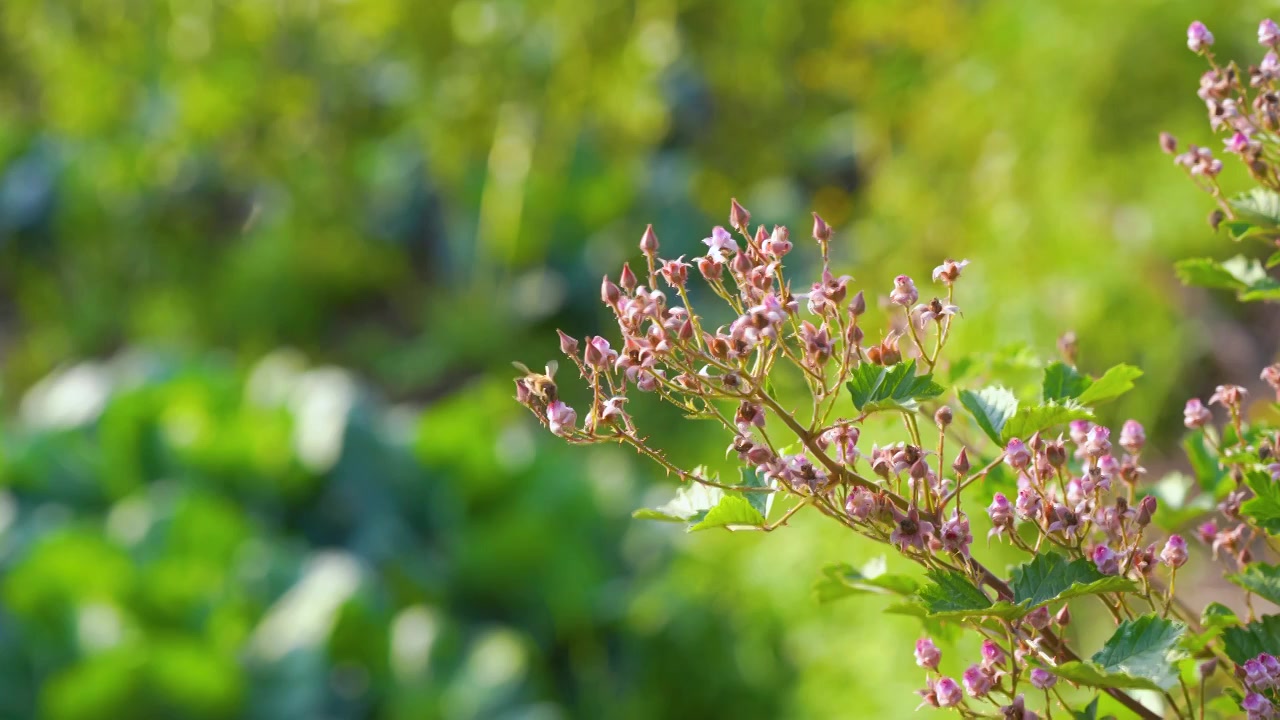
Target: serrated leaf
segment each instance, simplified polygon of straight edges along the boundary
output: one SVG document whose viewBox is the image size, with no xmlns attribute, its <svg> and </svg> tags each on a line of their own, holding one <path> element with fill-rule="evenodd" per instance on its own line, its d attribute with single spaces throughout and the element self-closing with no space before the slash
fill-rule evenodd
<svg viewBox="0 0 1280 720">
<path fill-rule="evenodd" d="M 1229 658 L 1238 665 L 1264 652 L 1275 655 L 1280 652 L 1280 615 L 1268 615 L 1241 627 L 1227 627 L 1223 629 L 1224 648 Z"/>
<path fill-rule="evenodd" d="M 915 371 L 915 360 L 911 360 L 888 367 L 879 366 L 869 363 L 862 363 L 853 372 L 847 386 L 856 409 L 865 413 L 887 410 L 916 410 L 920 401 L 936 397 L 944 393 L 944 388 L 932 380 L 932 374 L 917 375 Z"/>
<path fill-rule="evenodd" d="M 1256 495 L 1242 504 L 1240 512 L 1270 534 L 1280 534 L 1280 483 L 1275 482 L 1267 472 L 1254 471 L 1245 473 L 1245 483 Z"/>
<path fill-rule="evenodd" d="M 716 528 L 737 529 L 757 529 L 765 524 L 765 518 L 745 498 L 735 495 L 725 495 L 714 507 L 710 509 L 702 519 L 687 529 L 691 532 Z"/>
<path fill-rule="evenodd" d="M 1027 438 L 1038 432 L 1079 419 L 1093 419 L 1092 411 L 1074 404 L 1060 405 L 1055 402 L 1031 407 L 1020 407 L 1006 423 L 1000 433 L 1001 442 L 1006 443 L 1013 438 Z"/>
<path fill-rule="evenodd" d="M 1075 399 L 1082 405 L 1094 405 L 1112 400 L 1134 388 L 1133 381 L 1142 376 L 1143 372 L 1138 368 L 1125 364 L 1120 364 L 1108 369 L 1103 375 L 1092 382 L 1089 387 Z"/>
<path fill-rule="evenodd" d="M 996 443 L 1002 444 L 1002 432 L 1005 426 L 1018 411 L 1018 400 L 1010 390 L 999 386 L 991 386 L 978 391 L 962 390 L 959 394 L 959 400 L 982 430 Z"/>
<path fill-rule="evenodd" d="M 1188 259 L 1174 264 L 1178 274 L 1184 284 L 1212 288 L 1236 290 L 1239 300 L 1252 301 L 1280 299 L 1280 282 L 1268 276 L 1266 270 L 1258 260 L 1239 255 L 1221 263 L 1205 258 Z"/>
<path fill-rule="evenodd" d="M 1185 629 L 1181 624 L 1169 621 L 1149 613 L 1134 620 L 1124 620 L 1100 651 L 1092 657 L 1092 663 L 1109 676 L 1122 675 L 1151 682 L 1162 690 L 1167 690 L 1178 682 L 1178 674 L 1174 663 L 1185 656 L 1185 652 L 1179 647 L 1178 642 Z"/>
<path fill-rule="evenodd" d="M 1075 398 L 1087 389 L 1092 382 L 1091 378 L 1080 373 L 1074 368 L 1058 360 L 1045 367 L 1042 385 L 1042 400 L 1045 402 Z"/>
<path fill-rule="evenodd" d="M 699 520 L 724 497 L 724 491 L 719 488 L 695 482 L 686 487 L 678 488 L 674 499 L 661 507 L 639 509 L 632 513 L 633 518 L 676 522 L 695 522 Z"/>
<path fill-rule="evenodd" d="M 819 602 L 823 603 L 850 596 L 869 593 L 908 596 L 913 594 L 918 590 L 919 584 L 915 579 L 907 575 L 887 573 L 885 559 L 881 557 L 869 562 L 859 570 L 846 563 L 826 565 L 823 569 L 823 577 L 814 585 Z"/>
<path fill-rule="evenodd" d="M 1012 569 L 1010 585 L 1016 602 L 1030 610 L 1045 604 L 1090 594 L 1110 592 L 1132 592 L 1138 588 L 1133 582 L 1120 576 L 1103 575 L 1092 562 L 1082 558 L 1070 561 L 1056 552 L 1043 552 L 1027 563 Z"/>
<path fill-rule="evenodd" d="M 953 571 L 932 569 L 926 574 L 932 582 L 923 586 L 918 590 L 917 595 L 923 603 L 929 617 L 958 619 L 963 618 L 990 617 L 1012 619 L 1024 616 L 1027 610 L 1004 601 L 993 603 L 963 574 Z"/>
<path fill-rule="evenodd" d="M 1076 684 L 1099 688 L 1133 689 L 1162 690 L 1159 686 L 1149 679 L 1133 676 L 1123 672 L 1110 672 L 1093 664 L 1080 661 L 1069 661 L 1061 664 L 1053 668 L 1053 672 L 1061 678 Z"/>
<path fill-rule="evenodd" d="M 1263 563 L 1250 563 L 1242 571 L 1227 576 L 1228 580 L 1250 592 L 1273 603 L 1280 604 L 1280 567 Z"/>
</svg>

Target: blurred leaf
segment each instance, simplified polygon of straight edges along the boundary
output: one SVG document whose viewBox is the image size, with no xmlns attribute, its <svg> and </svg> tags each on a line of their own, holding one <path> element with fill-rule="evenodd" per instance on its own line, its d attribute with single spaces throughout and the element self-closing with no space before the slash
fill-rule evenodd
<svg viewBox="0 0 1280 720">
<path fill-rule="evenodd" d="M 1010 585 L 1016 602 L 1030 610 L 1047 603 L 1065 600 L 1084 595 L 1111 592 L 1133 592 L 1138 588 L 1132 581 L 1120 576 L 1110 576 L 1102 574 L 1091 561 L 1081 558 L 1069 561 L 1062 555 L 1051 551 L 1038 554 L 1031 562 L 1012 568 Z"/>
<path fill-rule="evenodd" d="M 862 363 L 853 372 L 847 386 L 850 392 L 855 408 L 864 413 L 869 413 L 884 410 L 916 410 L 919 401 L 936 397 L 944 393 L 944 388 L 933 381 L 931 374 L 916 375 L 914 359 L 888 367 L 879 366 L 869 363 Z"/>
<path fill-rule="evenodd" d="M 1270 230 L 1280 228 L 1280 195 L 1270 189 L 1257 187 L 1230 199 L 1230 204 L 1235 211 L 1237 221 L 1246 223 L 1260 230 Z"/>
<path fill-rule="evenodd" d="M 659 508 L 635 510 L 633 518 L 676 522 L 700 521 L 711 508 L 715 507 L 725 495 L 722 489 L 693 481 L 689 486 L 678 488 L 674 499 Z"/>
<path fill-rule="evenodd" d="M 1265 267 L 1269 269 L 1275 267 L 1280 264 L 1280 251 L 1276 251 L 1266 260 Z"/>
<path fill-rule="evenodd" d="M 878 557 L 865 564 L 861 570 L 856 570 L 850 565 L 846 563 L 828 565 L 823 568 L 823 577 L 815 585 L 818 601 L 823 603 L 850 596 L 869 593 L 882 594 L 911 595 L 919 589 L 919 582 L 907 575 L 886 573 L 886 563 L 884 557 Z"/>
<path fill-rule="evenodd" d="M 1080 373 L 1074 368 L 1058 360 L 1045 367 L 1042 388 L 1042 400 L 1046 402 L 1073 398 L 1077 397 L 1088 388 L 1092 381 L 1089 377 Z"/>
<path fill-rule="evenodd" d="M 1081 405 L 1094 405 L 1114 399 L 1133 389 L 1134 385 L 1133 381 L 1142 376 L 1143 372 L 1138 368 L 1125 364 L 1121 364 L 1108 369 L 1101 377 L 1093 381 L 1087 389 L 1076 398 Z"/>
<path fill-rule="evenodd" d="M 749 492 L 743 491 L 742 495 L 763 518 L 768 519 L 772 505 L 777 493 L 772 491 L 768 492 L 761 491 Z M 742 487 L 752 487 L 767 488 L 771 487 L 766 480 L 761 472 L 745 469 L 740 470 L 741 483 Z"/>
<path fill-rule="evenodd" d="M 1237 256 L 1221 263 L 1206 258 L 1184 259 L 1174 265 L 1183 284 L 1211 288 L 1236 290 L 1239 300 L 1247 302 L 1252 301 L 1280 299 L 1280 282 L 1268 276 L 1260 261 L 1242 256 Z"/>
<path fill-rule="evenodd" d="M 1006 424 L 1018 411 L 1018 400 L 1011 391 L 999 386 L 991 386 L 978 391 L 963 390 L 959 392 L 960 403 L 966 408 L 982 430 L 995 442 L 1002 445 L 1002 432 Z"/>
<path fill-rule="evenodd" d="M 690 532 L 716 528 L 725 528 L 730 530 L 749 529 L 757 529 L 765 524 L 765 518 L 745 498 L 735 495 L 724 495 L 718 503 L 708 511 L 702 519 L 688 528 Z"/>
<path fill-rule="evenodd" d="M 1077 711 L 1073 711 L 1074 720 L 1097 720 L 1098 702 L 1098 697 L 1095 696 L 1087 706 L 1083 710 Z"/>
<path fill-rule="evenodd" d="M 1183 441 L 1183 446 L 1200 488 L 1214 497 L 1219 497 L 1219 489 L 1223 487 L 1227 474 L 1220 466 L 1215 455 L 1206 440 L 1203 430 L 1198 430 L 1188 435 Z"/>
<path fill-rule="evenodd" d="M 1203 610 L 1200 617 L 1201 625 L 1207 628 L 1223 628 L 1238 625 L 1240 621 L 1234 611 L 1219 602 L 1210 602 Z"/>
<path fill-rule="evenodd" d="M 1088 409 L 1074 404 L 1060 405 L 1053 403 L 1019 408 L 1003 427 L 1000 434 L 1001 443 L 1006 443 L 1013 438 L 1026 438 L 1035 433 L 1079 419 L 1092 419 L 1093 415 Z"/>
<path fill-rule="evenodd" d="M 1227 655 L 1234 663 L 1241 664 L 1264 652 L 1275 655 L 1280 652 L 1280 615 L 1268 615 L 1241 627 L 1227 627 L 1223 629 L 1224 648 Z"/>
<path fill-rule="evenodd" d="M 1175 268 L 1178 276 L 1184 285 L 1218 289 L 1242 290 L 1247 284 L 1222 265 L 1209 258 L 1194 258 L 1181 260 L 1175 263 Z"/>
<path fill-rule="evenodd" d="M 1195 487 L 1195 481 L 1179 472 L 1169 474 L 1151 486 L 1147 494 L 1156 497 L 1159 503 L 1159 511 L 1152 516 L 1152 522 L 1158 527 L 1168 532 L 1176 532 L 1192 521 L 1211 511 L 1215 505 L 1210 494 L 1201 492 L 1190 498 L 1191 492 Z"/>
<path fill-rule="evenodd" d="M 1247 565 L 1241 572 L 1226 575 L 1228 580 L 1250 592 L 1270 602 L 1280 604 L 1280 567 L 1258 562 Z"/>
</svg>

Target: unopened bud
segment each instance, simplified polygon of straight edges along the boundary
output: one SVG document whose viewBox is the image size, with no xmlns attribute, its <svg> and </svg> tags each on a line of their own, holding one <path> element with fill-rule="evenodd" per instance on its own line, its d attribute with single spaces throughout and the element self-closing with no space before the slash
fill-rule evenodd
<svg viewBox="0 0 1280 720">
<path fill-rule="evenodd" d="M 1218 659 L 1215 657 L 1209 659 L 1202 663 L 1198 667 L 1201 678 L 1207 678 L 1216 672 L 1218 665 Z"/>
<path fill-rule="evenodd" d="M 1055 468 L 1060 468 L 1065 464 L 1067 457 L 1067 453 L 1064 441 L 1060 439 L 1054 441 L 1048 442 L 1045 447 L 1045 451 L 1046 457 L 1050 465 Z"/>
<path fill-rule="evenodd" d="M 950 407 L 946 405 L 943 405 L 935 412 L 934 419 L 938 427 L 944 428 L 950 425 L 953 420 L 953 413 Z"/>
<path fill-rule="evenodd" d="M 1161 150 L 1167 154 L 1173 155 L 1176 154 L 1178 144 L 1176 138 L 1171 134 L 1167 132 L 1161 132 L 1159 136 L 1159 143 Z"/>
<path fill-rule="evenodd" d="M 850 302 L 849 309 L 850 313 L 855 317 L 860 316 L 866 312 L 866 303 L 863 291 L 860 290 L 853 298 Z"/>
<path fill-rule="evenodd" d="M 752 270 L 753 266 L 751 259 L 745 252 L 740 252 L 735 254 L 731 262 L 731 266 L 733 271 L 740 276 L 746 276 Z"/>
<path fill-rule="evenodd" d="M 710 282 L 718 281 L 722 275 L 724 267 L 723 263 L 717 262 L 712 258 L 704 256 L 697 260 L 697 264 L 700 272 L 705 279 Z"/>
<path fill-rule="evenodd" d="M 608 306 L 612 307 L 616 305 L 621 297 L 621 292 L 618 286 L 611 281 L 606 275 L 603 279 L 601 289 L 601 300 Z"/>
<path fill-rule="evenodd" d="M 638 284 L 638 280 L 636 276 L 630 268 L 628 263 L 624 263 L 620 276 L 619 283 L 622 288 L 628 292 L 634 291 Z"/>
<path fill-rule="evenodd" d="M 1139 503 L 1135 520 L 1140 527 L 1144 527 L 1150 523 L 1153 516 L 1158 508 L 1158 501 L 1153 495 L 1148 495 L 1143 497 Z"/>
<path fill-rule="evenodd" d="M 645 255 L 652 256 L 658 252 L 659 246 L 658 238 L 651 224 L 647 226 L 638 246 Z"/>
<path fill-rule="evenodd" d="M 576 356 L 579 348 L 579 342 L 572 337 L 557 329 L 560 340 L 560 348 L 563 353 L 569 356 Z"/>
<path fill-rule="evenodd" d="M 688 341 L 694 337 L 694 328 L 691 320 L 686 320 L 681 326 L 679 330 L 678 337 L 681 341 Z"/>
<path fill-rule="evenodd" d="M 959 453 L 953 463 L 952 468 L 958 475 L 962 476 L 967 475 L 971 468 L 970 462 L 967 456 L 967 449 L 962 447 Z"/>
<path fill-rule="evenodd" d="M 1057 625 L 1065 627 L 1071 622 L 1071 616 L 1068 605 L 1064 605 L 1054 616 L 1054 621 Z"/>
<path fill-rule="evenodd" d="M 750 220 L 750 213 L 734 197 L 731 202 L 731 209 L 729 219 L 730 225 L 741 232 L 747 233 Z"/>
<path fill-rule="evenodd" d="M 832 238 L 832 230 L 824 220 L 815 211 L 813 214 L 814 221 L 812 233 L 813 237 L 821 243 L 826 243 Z"/>
<path fill-rule="evenodd" d="M 1208 225 L 1216 232 L 1220 225 L 1225 219 L 1225 214 L 1221 209 L 1216 209 L 1211 211 L 1207 218 Z"/>
<path fill-rule="evenodd" d="M 912 464 L 909 469 L 910 477 L 917 480 L 922 480 L 926 478 L 929 472 L 929 467 L 922 457 Z"/>
</svg>

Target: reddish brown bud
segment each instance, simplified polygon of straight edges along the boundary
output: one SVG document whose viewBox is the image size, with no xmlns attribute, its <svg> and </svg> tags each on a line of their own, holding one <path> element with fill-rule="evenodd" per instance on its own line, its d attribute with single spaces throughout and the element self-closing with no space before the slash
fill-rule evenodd
<svg viewBox="0 0 1280 720">
<path fill-rule="evenodd" d="M 560 339 L 560 348 L 563 353 L 569 356 L 576 356 L 579 348 L 579 342 L 559 329 L 556 329 Z"/>
<path fill-rule="evenodd" d="M 824 220 L 815 212 L 812 213 L 814 220 L 812 234 L 815 239 L 821 243 L 826 243 L 832 238 L 832 230 Z"/>
<path fill-rule="evenodd" d="M 1177 140 L 1173 135 L 1167 132 L 1160 132 L 1159 139 L 1160 148 L 1167 154 L 1173 155 L 1177 153 Z"/>
<path fill-rule="evenodd" d="M 944 404 L 943 406 L 939 407 L 934 416 L 935 422 L 940 428 L 944 428 L 950 425 L 953 420 L 953 413 L 950 407 Z"/>
<path fill-rule="evenodd" d="M 651 224 L 647 226 L 640 241 L 639 246 L 643 254 L 651 256 L 658 252 L 659 246 L 658 239 Z"/>
<path fill-rule="evenodd" d="M 1225 219 L 1225 215 L 1223 211 L 1219 209 L 1215 209 L 1208 215 L 1207 220 L 1210 227 L 1216 232 L 1220 225 Z"/>
<path fill-rule="evenodd" d="M 1068 605 L 1063 605 L 1063 606 L 1054 617 L 1054 622 L 1060 626 L 1066 626 L 1070 624 L 1071 616 Z"/>
<path fill-rule="evenodd" d="M 605 305 L 612 307 L 616 305 L 621 297 L 621 292 L 618 286 L 611 281 L 606 275 L 602 280 L 601 293 L 601 298 Z"/>
<path fill-rule="evenodd" d="M 863 291 L 860 290 L 853 298 L 850 303 L 849 308 L 850 313 L 855 317 L 860 316 L 866 312 L 866 303 Z"/>
<path fill-rule="evenodd" d="M 717 262 L 712 257 L 702 256 L 697 261 L 697 265 L 702 276 L 709 282 L 717 281 L 721 278 L 724 267 L 723 263 Z"/>
<path fill-rule="evenodd" d="M 731 209 L 729 219 L 730 225 L 741 232 L 745 233 L 749 232 L 748 228 L 750 220 L 750 213 L 734 197 L 731 202 Z"/>
<path fill-rule="evenodd" d="M 953 464 L 952 468 L 958 475 L 963 476 L 967 475 L 971 468 L 970 462 L 967 456 L 967 449 L 962 447 Z"/>
<path fill-rule="evenodd" d="M 681 326 L 679 330 L 678 337 L 681 341 L 688 341 L 694 337 L 694 328 L 691 320 L 686 320 Z"/>
<path fill-rule="evenodd" d="M 629 263 L 624 263 L 620 278 L 619 283 L 624 290 L 628 292 L 634 291 L 638 284 L 638 280 L 636 276 L 629 267 Z"/>
</svg>

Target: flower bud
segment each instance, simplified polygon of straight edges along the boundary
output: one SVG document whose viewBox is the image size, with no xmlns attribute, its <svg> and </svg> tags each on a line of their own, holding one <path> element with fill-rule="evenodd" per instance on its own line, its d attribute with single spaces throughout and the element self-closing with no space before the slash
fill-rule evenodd
<svg viewBox="0 0 1280 720">
<path fill-rule="evenodd" d="M 994 685 L 993 673 L 988 672 L 977 664 L 972 664 L 962 675 L 962 681 L 969 695 L 976 698 L 984 697 L 988 694 Z"/>
<path fill-rule="evenodd" d="M 814 220 L 812 234 L 813 238 L 821 243 L 829 242 L 832 236 L 832 230 L 824 220 L 815 212 L 812 213 Z"/>
<path fill-rule="evenodd" d="M 982 665 L 987 668 L 1004 665 L 1007 659 L 1007 655 L 1003 649 L 989 638 L 984 640 L 981 647 Z"/>
<path fill-rule="evenodd" d="M 1049 626 L 1051 619 L 1050 613 L 1047 606 L 1042 606 L 1027 614 L 1025 617 L 1026 622 L 1036 629 L 1043 630 Z"/>
<path fill-rule="evenodd" d="M 1202 428 L 1212 420 L 1212 414 L 1198 398 L 1192 398 L 1186 402 L 1184 410 L 1184 424 L 1187 428 L 1192 429 Z"/>
<path fill-rule="evenodd" d="M 1151 521 L 1152 517 L 1158 509 L 1158 501 L 1153 495 L 1146 495 L 1139 502 L 1135 520 L 1139 527 L 1146 527 Z"/>
<path fill-rule="evenodd" d="M 939 707 L 947 708 L 959 705 L 963 699 L 962 691 L 958 683 L 953 679 L 945 676 L 938 679 L 933 685 L 933 689 Z"/>
<path fill-rule="evenodd" d="M 919 294 L 913 281 L 908 275 L 897 275 L 894 280 L 894 288 L 890 293 L 889 298 L 892 303 L 905 307 L 909 307 L 917 302 L 919 298 Z"/>
<path fill-rule="evenodd" d="M 753 264 L 746 252 L 738 252 L 731 261 L 731 269 L 737 274 L 741 276 L 746 276 L 753 269 Z"/>
<path fill-rule="evenodd" d="M 1198 668 L 1201 678 L 1206 678 L 1210 676 L 1216 671 L 1218 664 L 1218 659 L 1215 657 L 1207 660 L 1199 665 Z"/>
<path fill-rule="evenodd" d="M 1131 419 L 1126 421 L 1122 427 L 1119 441 L 1121 445 L 1128 452 L 1133 455 L 1138 455 L 1144 447 L 1146 440 L 1145 432 L 1143 426 L 1135 420 Z"/>
<path fill-rule="evenodd" d="M 967 475 L 971 468 L 970 462 L 967 456 L 967 450 L 963 446 L 952 464 L 952 468 L 959 476 L 963 476 Z"/>
<path fill-rule="evenodd" d="M 1226 218 L 1225 213 L 1220 209 L 1214 209 L 1209 214 L 1206 220 L 1208 225 L 1216 232 L 1221 224 Z"/>
<path fill-rule="evenodd" d="M 936 670 L 939 664 L 941 657 L 940 651 L 930 638 L 922 638 L 916 641 L 914 653 L 917 665 L 925 669 Z"/>
<path fill-rule="evenodd" d="M 1260 22 L 1257 35 L 1259 44 L 1266 47 L 1277 48 L 1280 44 L 1280 27 L 1272 19 L 1268 18 Z"/>
<path fill-rule="evenodd" d="M 1170 536 L 1161 552 L 1161 559 L 1165 564 L 1171 568 L 1179 568 L 1187 562 L 1188 557 L 1185 540 L 1179 534 L 1174 534 Z"/>
<path fill-rule="evenodd" d="M 934 416 L 935 424 L 940 428 L 945 428 L 951 424 L 953 420 L 953 412 L 949 406 L 945 405 L 939 407 Z"/>
<path fill-rule="evenodd" d="M 1071 616 L 1069 606 L 1064 604 L 1062 608 L 1054 615 L 1054 622 L 1058 625 L 1064 627 L 1070 624 Z"/>
<path fill-rule="evenodd" d="M 1214 44 L 1214 36 L 1201 21 L 1195 21 L 1190 24 L 1187 33 L 1187 45 L 1190 50 L 1198 54 L 1202 53 Z"/>
<path fill-rule="evenodd" d="M 659 249 L 659 244 L 658 239 L 652 225 L 648 224 L 639 244 L 640 250 L 647 256 L 655 256 Z"/>
<path fill-rule="evenodd" d="M 750 213 L 734 197 L 731 202 L 731 209 L 729 217 L 730 226 L 744 233 L 748 232 L 748 227 L 750 220 Z"/>
<path fill-rule="evenodd" d="M 704 279 L 711 283 L 717 281 L 721 278 L 725 264 L 716 261 L 710 257 L 704 256 L 697 259 L 697 266 Z"/>
<path fill-rule="evenodd" d="M 1005 450 L 1005 460 L 1012 468 L 1020 470 L 1025 468 L 1029 465 L 1031 458 L 1031 453 L 1023 442 L 1017 438 L 1012 438 L 1008 443 Z"/>
<path fill-rule="evenodd" d="M 1174 155 L 1177 151 L 1177 140 L 1173 135 L 1167 132 L 1161 132 L 1159 138 L 1160 149 L 1167 154 Z"/>
<path fill-rule="evenodd" d="M 1060 468 L 1065 465 L 1067 458 L 1067 453 L 1064 441 L 1060 438 L 1046 443 L 1045 451 L 1046 457 L 1050 465 L 1055 468 Z"/>
<path fill-rule="evenodd" d="M 859 291 L 850 302 L 849 311 L 852 316 L 857 317 L 865 313 L 866 309 L 866 304 L 863 291 Z"/>
<path fill-rule="evenodd" d="M 1104 544 L 1095 547 L 1091 554 L 1091 558 L 1099 571 L 1105 575 L 1118 575 L 1120 571 L 1120 567 L 1119 563 L 1120 557 L 1106 545 Z"/>
<path fill-rule="evenodd" d="M 560 349 L 565 355 L 572 356 L 576 356 L 579 348 L 579 342 L 566 334 L 561 330 L 557 329 L 560 340 Z"/>
<path fill-rule="evenodd" d="M 624 291 L 633 292 L 638 285 L 638 280 L 636 276 L 630 268 L 628 263 L 624 263 L 620 276 L 619 284 Z"/>
</svg>

